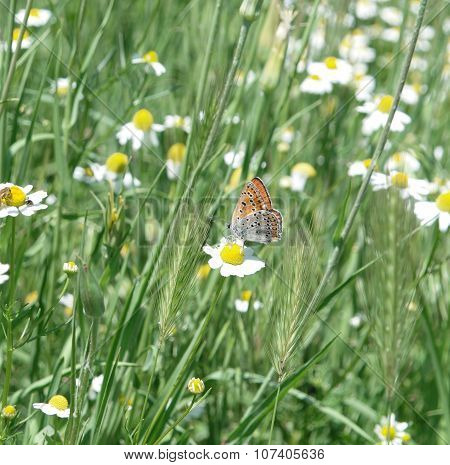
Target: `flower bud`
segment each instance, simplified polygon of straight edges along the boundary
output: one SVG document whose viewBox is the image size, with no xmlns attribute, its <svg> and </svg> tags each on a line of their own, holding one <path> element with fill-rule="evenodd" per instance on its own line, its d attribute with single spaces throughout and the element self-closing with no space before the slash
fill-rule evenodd
<svg viewBox="0 0 450 465">
<path fill-rule="evenodd" d="M 78 271 L 78 267 L 75 262 L 71 261 L 64 263 L 63 268 L 63 270 L 69 277 L 77 273 Z"/>
<path fill-rule="evenodd" d="M 2 410 L 2 414 L 1 412 L 2 417 L 8 420 L 10 420 L 14 418 L 17 414 L 17 412 L 16 408 L 12 405 L 6 405 Z"/>
<path fill-rule="evenodd" d="M 192 378 L 188 383 L 188 389 L 191 393 L 195 395 L 203 393 L 205 388 L 204 382 L 199 378 Z"/>
<path fill-rule="evenodd" d="M 259 15 L 260 9 L 261 0 L 243 0 L 239 10 L 240 15 L 247 21 L 249 22 L 253 22 L 257 17 Z"/>
</svg>

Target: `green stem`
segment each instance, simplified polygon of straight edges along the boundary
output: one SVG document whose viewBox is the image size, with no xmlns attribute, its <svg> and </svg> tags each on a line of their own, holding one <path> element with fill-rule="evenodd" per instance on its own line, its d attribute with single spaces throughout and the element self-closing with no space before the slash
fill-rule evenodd
<svg viewBox="0 0 450 465">
<path fill-rule="evenodd" d="M 139 421 L 138 426 L 136 437 L 139 438 L 143 421 L 144 421 L 144 418 L 152 385 L 157 366 L 158 361 L 162 346 L 162 342 L 159 340 L 157 345 L 157 349 L 149 380 L 147 388 L 146 397 L 145 395 L 144 404 L 141 413 Z"/>
<path fill-rule="evenodd" d="M 278 406 L 279 396 L 280 392 L 281 384 L 282 383 L 278 382 L 277 394 L 276 395 L 274 407 L 273 411 L 272 416 L 270 431 L 268 444 L 271 445 L 274 426 L 277 410 Z"/>
<path fill-rule="evenodd" d="M 5 82 L 3 86 L 2 91 L 0 98 L 0 119 L 3 113 L 9 90 L 15 70 L 18 58 L 20 53 L 21 45 L 25 30 L 32 4 L 32 0 L 27 0 L 23 22 L 20 27 L 19 34 L 16 44 L 16 48 L 13 54 L 9 67 L 8 73 Z"/>
</svg>

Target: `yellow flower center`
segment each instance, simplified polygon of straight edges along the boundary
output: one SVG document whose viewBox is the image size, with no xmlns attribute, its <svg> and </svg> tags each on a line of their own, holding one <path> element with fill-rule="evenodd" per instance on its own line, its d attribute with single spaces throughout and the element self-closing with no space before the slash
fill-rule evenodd
<svg viewBox="0 0 450 465">
<path fill-rule="evenodd" d="M 5 188 L 0 191 L 0 204 L 2 203 L 8 206 L 18 207 L 23 206 L 26 202 L 26 197 L 27 199 L 26 193 L 19 187 L 14 185 L 9 187 Z"/>
<path fill-rule="evenodd" d="M 420 83 L 421 82 L 416 82 L 412 84 L 412 87 L 417 94 L 420 94 L 421 92 L 422 87 Z"/>
<path fill-rule="evenodd" d="M 371 158 L 367 158 L 369 159 L 364 159 L 362 162 L 365 168 L 368 169 L 371 163 Z"/>
<path fill-rule="evenodd" d="M 436 200 L 436 204 L 439 210 L 448 213 L 450 213 L 450 191 L 449 191 L 439 195 Z"/>
<path fill-rule="evenodd" d="M 67 409 L 69 404 L 68 405 L 68 401 L 64 396 L 60 395 L 54 395 L 49 401 L 49 405 L 50 405 L 55 408 L 62 411 Z"/>
<path fill-rule="evenodd" d="M 324 62 L 327 68 L 330 69 L 337 69 L 337 60 L 335 57 L 331 56 L 326 58 L 325 58 Z"/>
<path fill-rule="evenodd" d="M 14 28 L 13 30 L 12 37 L 13 41 L 17 41 L 19 37 L 20 32 L 20 28 Z M 29 36 L 29 32 L 25 30 L 23 34 L 23 39 L 27 39 Z"/>
<path fill-rule="evenodd" d="M 402 441 L 405 442 L 409 442 L 411 438 L 410 434 L 408 433 L 404 433 L 402 436 Z"/>
<path fill-rule="evenodd" d="M 320 80 L 320 76 L 316 74 L 312 74 L 314 75 L 310 75 L 309 78 L 313 80 L 319 81 Z"/>
<path fill-rule="evenodd" d="M 37 8 L 31 8 L 29 15 L 29 16 L 34 17 L 36 18 L 40 16 L 40 10 Z"/>
<path fill-rule="evenodd" d="M 384 95 L 380 100 L 378 104 L 378 110 L 384 113 L 388 113 L 391 109 L 394 100 L 393 96 L 389 95 Z"/>
<path fill-rule="evenodd" d="M 69 90 L 69 87 L 67 82 L 62 82 L 64 83 L 59 82 L 61 83 L 57 83 L 56 88 L 56 94 L 61 97 L 63 97 L 67 95 Z"/>
<path fill-rule="evenodd" d="M 169 149 L 167 154 L 167 158 L 175 162 L 180 163 L 182 162 L 185 156 L 186 148 L 185 144 L 183 143 L 174 143 Z"/>
<path fill-rule="evenodd" d="M 4 407 L 2 411 L 2 415 L 6 418 L 11 418 L 15 416 L 16 414 L 16 409 L 15 407 L 11 405 L 8 405 Z"/>
<path fill-rule="evenodd" d="M 407 174 L 402 172 L 398 172 L 391 176 L 392 185 L 397 187 L 401 189 L 407 188 L 408 186 L 408 176 Z"/>
<path fill-rule="evenodd" d="M 125 172 L 128 165 L 128 156 L 123 153 L 117 152 L 110 155 L 107 160 L 105 165 L 108 171 L 115 173 L 121 173 Z"/>
<path fill-rule="evenodd" d="M 38 297 L 38 292 L 35 290 L 26 295 L 24 299 L 25 304 L 29 305 L 33 304 L 37 301 Z"/>
<path fill-rule="evenodd" d="M 206 279 L 209 274 L 211 269 L 209 265 L 210 264 L 203 264 L 198 268 L 197 275 L 198 279 Z"/>
<path fill-rule="evenodd" d="M 392 160 L 396 163 L 402 163 L 404 159 L 404 157 L 402 153 L 401 152 L 397 152 L 392 155 Z"/>
<path fill-rule="evenodd" d="M 155 63 L 159 62 L 158 55 L 155 51 L 152 50 L 147 52 L 143 55 L 143 59 L 148 63 Z"/>
<path fill-rule="evenodd" d="M 227 243 L 223 248 L 221 252 L 220 251 L 220 256 L 225 263 L 231 264 L 236 266 L 242 264 L 244 261 L 244 248 L 239 245 L 235 243 Z"/>
<path fill-rule="evenodd" d="M 356 72 L 354 75 L 354 80 L 357 82 L 361 81 L 365 76 L 365 74 L 361 72 Z"/>
<path fill-rule="evenodd" d="M 153 116 L 151 112 L 145 109 L 139 109 L 133 116 L 132 121 L 135 127 L 143 131 L 147 131 L 152 127 L 154 120 Z"/>
<path fill-rule="evenodd" d="M 94 175 L 94 173 L 91 167 L 85 167 L 84 170 L 84 175 L 88 177 L 93 177 Z"/>
<path fill-rule="evenodd" d="M 244 290 L 243 292 L 242 290 L 241 296 L 242 300 L 246 301 L 250 301 L 250 300 L 252 296 L 252 291 L 248 290 Z"/>
<path fill-rule="evenodd" d="M 292 169 L 292 174 L 300 174 L 306 176 L 307 178 L 316 176 L 317 173 L 315 169 L 311 164 L 307 163 L 297 163 Z"/>
<path fill-rule="evenodd" d="M 64 315 L 68 318 L 70 318 L 73 314 L 73 308 L 71 307 L 66 306 L 65 308 L 64 306 Z"/>
<path fill-rule="evenodd" d="M 395 437 L 396 435 L 396 431 L 394 426 L 390 426 L 384 425 L 381 429 L 381 433 L 388 441 L 392 441 Z"/>
</svg>

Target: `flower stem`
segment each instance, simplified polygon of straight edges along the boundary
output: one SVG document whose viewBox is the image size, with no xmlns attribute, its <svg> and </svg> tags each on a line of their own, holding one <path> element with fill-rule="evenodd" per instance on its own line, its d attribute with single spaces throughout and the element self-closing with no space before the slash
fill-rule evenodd
<svg viewBox="0 0 450 465">
<path fill-rule="evenodd" d="M 274 408 L 272 413 L 272 417 L 270 431 L 269 437 L 268 444 L 271 445 L 274 426 L 277 411 L 279 398 L 280 390 L 281 386 L 281 382 L 279 380 L 278 384 L 277 393 L 276 395 Z"/>
</svg>

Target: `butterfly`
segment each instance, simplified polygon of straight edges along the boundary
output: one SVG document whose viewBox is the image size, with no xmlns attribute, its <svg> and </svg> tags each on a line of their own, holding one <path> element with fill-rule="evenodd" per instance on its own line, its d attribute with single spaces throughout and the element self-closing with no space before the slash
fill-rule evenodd
<svg viewBox="0 0 450 465">
<path fill-rule="evenodd" d="M 230 228 L 231 232 L 235 238 L 245 241 L 250 241 L 262 243 L 268 243 L 280 240 L 282 235 L 282 216 L 280 212 L 272 208 L 272 204 L 271 199 L 266 187 L 260 178 L 256 177 L 246 184 L 241 193 L 238 201 L 233 213 Z"/>
</svg>

